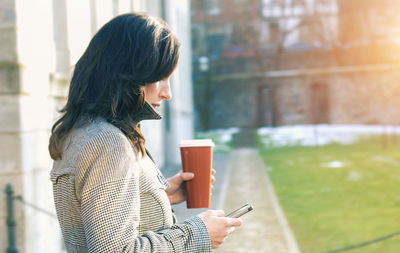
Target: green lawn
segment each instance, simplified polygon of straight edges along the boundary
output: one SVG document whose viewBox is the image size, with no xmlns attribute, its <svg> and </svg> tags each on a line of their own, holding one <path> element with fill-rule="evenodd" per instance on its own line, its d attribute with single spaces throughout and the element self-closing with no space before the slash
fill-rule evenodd
<svg viewBox="0 0 400 253">
<path fill-rule="evenodd" d="M 364 141 L 353 145 L 331 145 L 316 147 L 292 147 L 268 149 L 261 147 L 260 150 L 282 207 L 303 253 L 325 252 L 366 241 L 395 232 L 400 230 L 400 144 L 384 148 L 379 141 Z M 345 252 L 364 253 L 395 253 L 400 252 L 400 235 L 388 240 Z"/>
</svg>

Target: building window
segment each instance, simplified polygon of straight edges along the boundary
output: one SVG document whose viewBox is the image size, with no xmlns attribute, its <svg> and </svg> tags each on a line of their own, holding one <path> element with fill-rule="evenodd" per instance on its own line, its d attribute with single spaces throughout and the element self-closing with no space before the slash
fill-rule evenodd
<svg viewBox="0 0 400 253">
<path fill-rule="evenodd" d="M 206 15 L 213 16 L 221 15 L 222 11 L 221 0 L 205 0 L 204 3 L 205 11 Z"/>
<path fill-rule="evenodd" d="M 236 13 L 249 13 L 252 9 L 254 7 L 255 3 L 253 0 L 236 0 L 232 2 Z"/>
<path fill-rule="evenodd" d="M 283 2 L 282 2 L 278 0 L 262 0 L 261 5 L 261 12 L 263 17 L 270 18 L 278 18 L 283 16 L 284 7 Z"/>
</svg>

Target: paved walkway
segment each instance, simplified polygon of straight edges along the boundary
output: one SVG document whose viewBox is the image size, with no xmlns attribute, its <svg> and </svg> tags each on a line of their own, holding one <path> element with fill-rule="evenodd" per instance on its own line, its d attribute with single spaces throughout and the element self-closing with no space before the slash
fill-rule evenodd
<svg viewBox="0 0 400 253">
<path fill-rule="evenodd" d="M 272 185 L 266 172 L 264 164 L 256 149 L 248 148 L 235 149 L 230 155 L 216 155 L 214 159 L 214 167 L 217 172 L 213 190 L 212 203 L 211 209 L 223 209 L 227 213 L 247 203 L 254 205 L 254 210 L 248 214 L 242 217 L 243 222 L 243 226 L 239 228 L 232 234 L 229 237 L 220 248 L 214 251 L 218 253 L 233 253 L 237 252 L 256 253 L 300 253 L 299 249 L 288 224 L 280 207 L 274 192 Z M 186 209 L 184 203 L 175 207 L 178 218 L 183 219 L 199 213 L 203 209 Z"/>
</svg>

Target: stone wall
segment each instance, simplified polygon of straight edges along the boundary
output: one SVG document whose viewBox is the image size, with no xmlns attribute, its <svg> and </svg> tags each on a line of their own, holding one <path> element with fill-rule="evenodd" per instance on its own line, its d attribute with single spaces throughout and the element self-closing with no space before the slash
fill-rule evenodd
<svg viewBox="0 0 400 253">
<path fill-rule="evenodd" d="M 12 183 L 15 189 L 15 194 L 23 196 L 24 200 L 37 206 L 51 213 L 55 213 L 51 185 L 49 174 L 52 164 L 47 148 L 51 125 L 59 115 L 58 110 L 62 108 L 66 100 L 70 74 L 73 66 L 82 54 L 94 33 L 106 22 L 118 14 L 135 10 L 146 11 L 157 16 L 163 16 L 161 0 L 92 0 L 88 1 L 74 0 L 40 0 L 36 1 L 22 0 L 6 0 L 0 2 L 0 105 L 0 189 L 2 193 L 7 183 Z M 177 130 L 169 134 L 169 138 L 177 142 L 175 134 L 179 132 L 179 137 L 191 138 L 193 133 L 192 124 L 190 64 L 189 27 L 189 8 L 188 1 L 168 1 L 166 13 L 186 45 L 181 58 L 185 65 L 177 71 L 173 82 L 175 91 L 180 91 L 176 95 L 174 108 L 184 107 L 183 111 L 176 111 L 172 117 Z M 17 245 L 20 252 L 64 252 L 59 226 L 56 219 L 16 201 L 17 235 Z M 170 157 L 165 157 L 165 124 L 161 121 L 153 124 L 143 124 L 144 132 L 152 131 L 152 138 L 148 138 L 148 146 L 160 166 Z M 5 194 L 0 194 L 0 252 L 5 252 L 7 245 Z M 181 89 L 182 83 L 187 86 Z"/>
<path fill-rule="evenodd" d="M 400 105 L 400 85 L 398 85 L 400 81 L 400 71 L 386 71 L 384 72 L 377 72 L 353 74 L 347 74 L 336 77 L 327 78 L 327 81 L 331 87 L 333 109 L 331 113 L 331 119 L 332 123 L 343 124 L 400 124 L 400 112 L 398 109 Z"/>
<path fill-rule="evenodd" d="M 278 105 L 281 109 L 279 113 L 286 115 L 282 119 L 279 124 L 283 125 L 292 124 L 311 124 L 311 113 L 315 104 L 312 100 L 311 93 L 311 85 L 317 83 L 327 86 L 329 109 L 327 117 L 330 120 L 322 123 L 343 124 L 399 124 L 399 114 L 397 109 L 400 104 L 400 86 L 397 84 L 400 80 L 400 71 L 396 70 L 388 71 L 376 71 L 353 73 L 345 73 L 341 74 L 301 77 L 290 79 L 284 79 L 285 81 L 278 83 L 282 88 L 280 97 L 286 101 L 291 101 L 291 108 L 283 105 Z M 283 88 L 289 86 L 296 87 L 297 83 L 297 88 L 290 90 Z M 293 114 L 298 119 L 294 121 Z"/>
<path fill-rule="evenodd" d="M 197 111 L 209 110 L 210 128 L 217 128 L 240 127 L 244 128 L 261 126 L 258 121 L 260 117 L 259 98 L 260 87 L 268 87 L 272 90 L 271 101 L 273 116 L 273 125 L 316 124 L 328 123 L 335 124 L 400 124 L 400 113 L 398 109 L 400 105 L 400 70 L 380 70 L 378 71 L 367 71 L 347 73 L 299 75 L 295 77 L 261 78 L 253 78 L 229 79 L 210 82 L 208 99 L 204 99 L 204 82 L 202 87 L 197 87 L 199 96 L 194 98 L 201 101 L 197 103 Z M 317 102 L 313 96 L 313 84 L 326 87 L 322 89 L 326 94 L 321 98 L 328 100 Z M 322 121 L 315 121 L 315 111 L 319 111 L 316 107 L 327 107 L 325 112 L 320 110 Z M 200 112 L 196 122 L 201 123 Z"/>
<path fill-rule="evenodd" d="M 22 165 L 22 145 L 21 136 L 19 129 L 21 118 L 19 107 L 20 99 L 20 65 L 17 60 L 16 27 L 16 9 L 14 0 L 2 1 L 0 8 L 0 69 L 0 102 L 1 106 L 0 111 L 0 184 L 1 189 L 0 200 L 0 251 L 5 252 L 7 243 L 5 198 L 4 190 L 7 183 L 12 182 L 20 195 L 23 188 Z M 23 221 L 24 215 L 22 206 L 16 206 L 15 214 L 18 221 Z M 22 227 L 17 227 L 17 231 L 18 245 L 23 245 L 23 240 L 24 236 Z"/>
<path fill-rule="evenodd" d="M 252 83 L 251 81 L 233 81 L 231 82 L 221 82 L 210 85 L 210 92 L 208 98 L 204 98 L 202 104 L 208 108 L 210 127 L 213 128 L 242 127 L 252 127 L 255 123 L 256 117 L 255 113 L 256 103 L 255 99 L 256 95 L 256 83 Z"/>
</svg>

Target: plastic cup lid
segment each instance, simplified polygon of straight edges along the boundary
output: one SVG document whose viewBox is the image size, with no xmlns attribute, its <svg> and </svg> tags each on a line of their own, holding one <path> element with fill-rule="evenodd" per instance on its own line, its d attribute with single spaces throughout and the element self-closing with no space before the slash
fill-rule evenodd
<svg viewBox="0 0 400 253">
<path fill-rule="evenodd" d="M 214 147 L 215 145 L 211 139 L 193 139 L 191 140 L 182 140 L 179 145 L 179 147 Z"/>
</svg>

